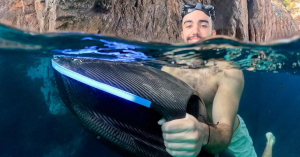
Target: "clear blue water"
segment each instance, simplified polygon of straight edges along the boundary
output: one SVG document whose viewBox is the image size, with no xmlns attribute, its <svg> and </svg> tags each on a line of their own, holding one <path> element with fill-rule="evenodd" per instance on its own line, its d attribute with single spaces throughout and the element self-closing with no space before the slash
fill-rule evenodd
<svg viewBox="0 0 300 157">
<path fill-rule="evenodd" d="M 65 32 L 48 34 L 35 34 L 16 30 L 6 26 L 0 25 L 0 97 L 1 101 L 0 120 L 0 131 L 1 139 L 0 156 L 8 157 L 17 156 L 44 157 L 71 156 L 120 156 L 103 146 L 86 133 L 64 106 L 59 98 L 55 85 L 50 60 L 55 55 L 64 55 L 73 56 L 75 61 L 77 57 L 85 57 L 116 61 L 137 62 L 159 68 L 163 66 L 172 66 L 188 68 L 206 68 L 209 62 L 228 61 L 231 65 L 226 68 L 238 68 L 244 70 L 245 80 L 245 87 L 238 112 L 245 121 L 253 140 L 258 156 L 262 154 L 266 143 L 265 132 L 272 131 L 276 137 L 276 144 L 274 145 L 273 156 L 277 157 L 288 156 L 299 156 L 299 137 L 300 125 L 297 121 L 300 117 L 300 94 L 299 90 L 300 84 L 300 38 L 287 39 L 271 43 L 254 44 L 250 43 L 245 43 L 222 37 L 210 39 L 200 43 L 188 45 L 182 44 L 149 43 L 130 41 L 91 34 Z"/>
</svg>

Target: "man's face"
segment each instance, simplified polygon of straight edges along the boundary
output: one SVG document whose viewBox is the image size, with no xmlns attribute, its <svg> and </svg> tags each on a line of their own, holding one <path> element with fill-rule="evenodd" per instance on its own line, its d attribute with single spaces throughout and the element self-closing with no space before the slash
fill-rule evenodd
<svg viewBox="0 0 300 157">
<path fill-rule="evenodd" d="M 203 40 L 204 38 L 216 35 L 216 31 L 214 30 L 212 30 L 212 22 L 211 18 L 204 13 L 204 12 L 197 10 L 194 11 L 184 16 L 182 23 L 183 31 L 181 32 L 181 36 L 185 42 L 190 43 L 194 43 Z"/>
</svg>

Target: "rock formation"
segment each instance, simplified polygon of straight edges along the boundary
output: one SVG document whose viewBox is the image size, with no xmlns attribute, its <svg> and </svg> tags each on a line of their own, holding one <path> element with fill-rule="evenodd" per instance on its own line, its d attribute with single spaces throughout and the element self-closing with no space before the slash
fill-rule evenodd
<svg viewBox="0 0 300 157">
<path fill-rule="evenodd" d="M 296 22 L 297 25 L 300 31 L 300 1 L 295 0 L 294 3 L 294 4 L 290 10 L 289 12 L 290 12 L 293 18 Z"/>
<path fill-rule="evenodd" d="M 249 36 L 250 41 L 260 42 L 289 37 L 293 36 L 298 30 L 297 26 L 295 22 L 291 16 L 287 11 L 281 2 L 282 1 L 276 0 L 252 0 L 248 3 L 249 11 Z"/>
<path fill-rule="evenodd" d="M 38 32 L 73 31 L 81 31 L 91 33 L 97 33 L 110 36 L 114 36 L 129 39 L 145 41 L 168 42 L 181 42 L 180 34 L 181 28 L 180 13 L 184 3 L 194 3 L 200 0 L 103 0 L 10 0 L 0 1 L 0 22 L 26 30 Z M 235 37 L 241 40 L 248 41 L 262 42 L 287 37 L 291 37 L 298 30 L 291 16 L 285 9 L 281 3 L 276 0 L 201 0 L 200 2 L 215 5 L 217 15 L 216 26 L 218 33 Z"/>
<path fill-rule="evenodd" d="M 214 6 L 215 6 L 216 14 L 216 19 L 215 23 L 218 35 L 219 34 L 226 35 L 235 37 L 241 40 L 249 40 L 248 23 L 248 17 L 247 0 L 215 0 L 210 3 Z"/>
</svg>

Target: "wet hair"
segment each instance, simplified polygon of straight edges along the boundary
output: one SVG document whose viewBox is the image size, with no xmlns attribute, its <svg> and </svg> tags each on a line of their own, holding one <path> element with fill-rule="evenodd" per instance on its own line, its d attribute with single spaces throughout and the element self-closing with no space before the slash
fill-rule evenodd
<svg viewBox="0 0 300 157">
<path fill-rule="evenodd" d="M 206 5 L 201 3 L 198 3 L 194 4 L 185 4 L 183 8 L 182 7 L 181 16 L 182 20 L 184 16 L 196 10 L 199 10 L 203 12 L 208 16 L 211 17 L 212 20 L 215 20 L 216 16 L 215 18 L 215 13 L 214 6 L 210 5 Z"/>
</svg>

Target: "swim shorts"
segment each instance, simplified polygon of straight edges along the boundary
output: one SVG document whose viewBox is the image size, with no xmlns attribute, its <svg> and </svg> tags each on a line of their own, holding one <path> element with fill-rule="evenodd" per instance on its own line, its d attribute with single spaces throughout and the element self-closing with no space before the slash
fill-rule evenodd
<svg viewBox="0 0 300 157">
<path fill-rule="evenodd" d="M 238 127 L 234 133 L 229 146 L 228 149 L 237 157 L 257 157 L 257 155 L 253 146 L 253 142 L 251 137 L 250 136 L 246 126 L 245 123 L 242 118 L 238 115 L 238 116 L 240 123 Z"/>
</svg>

